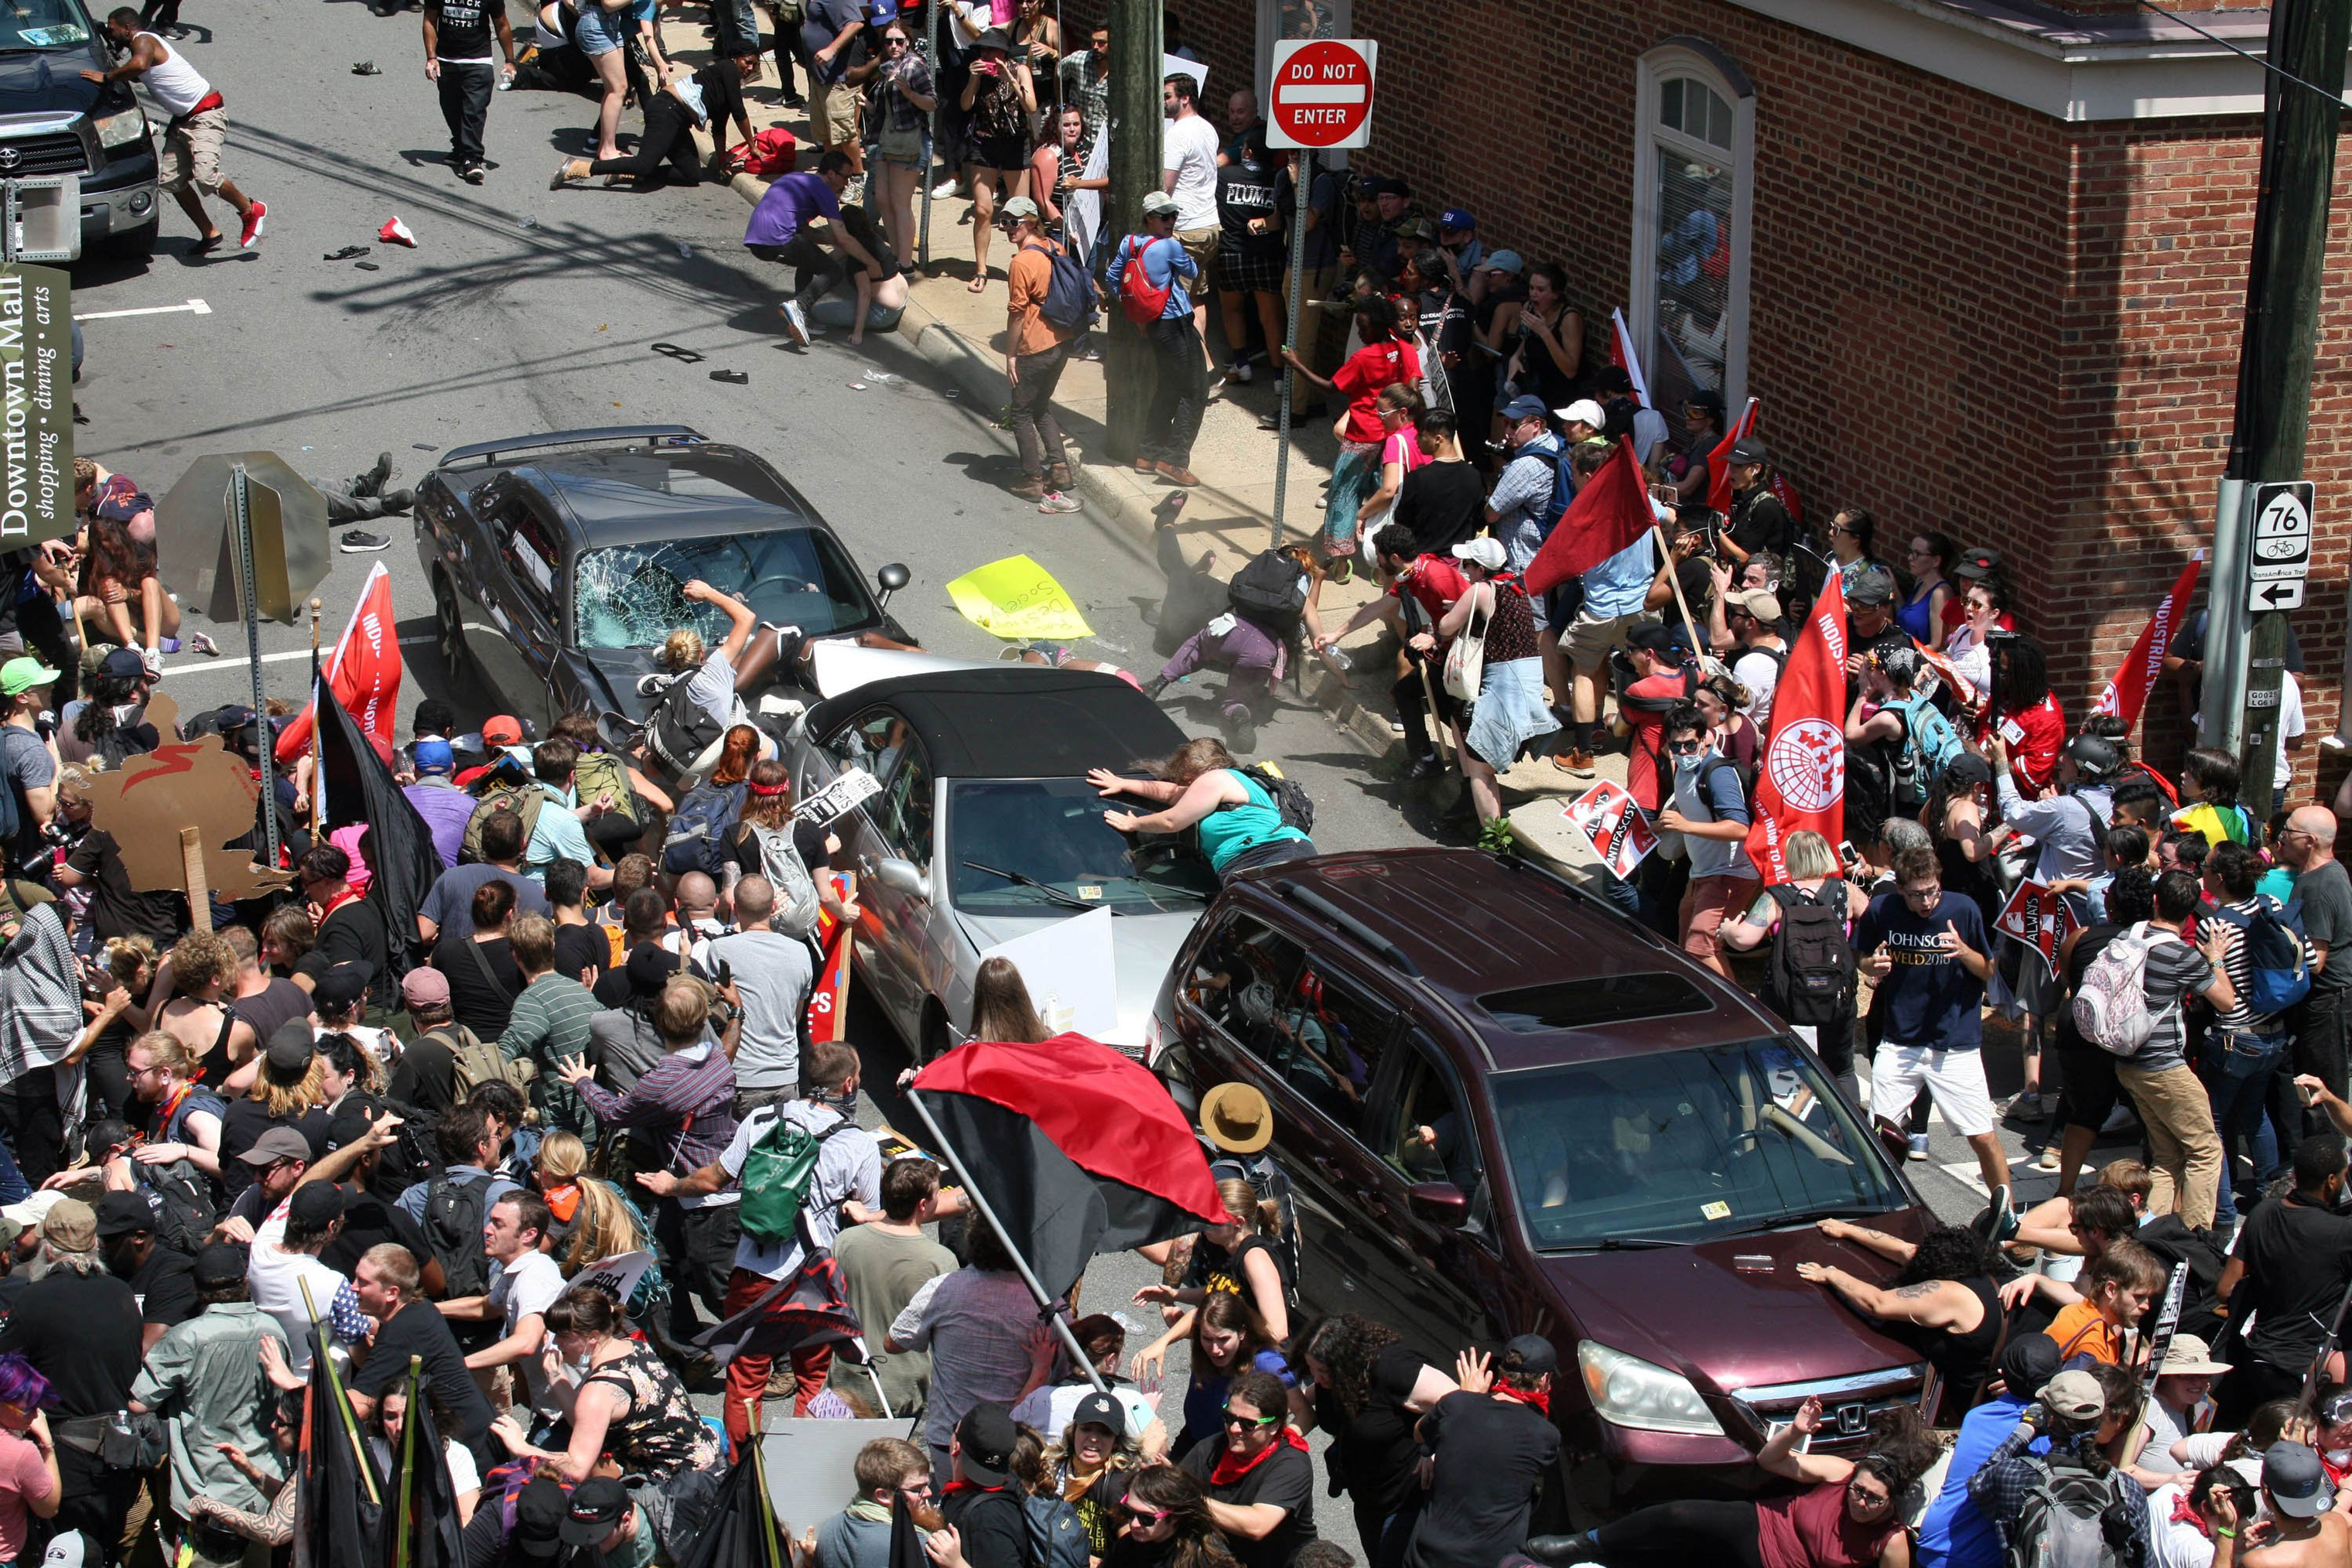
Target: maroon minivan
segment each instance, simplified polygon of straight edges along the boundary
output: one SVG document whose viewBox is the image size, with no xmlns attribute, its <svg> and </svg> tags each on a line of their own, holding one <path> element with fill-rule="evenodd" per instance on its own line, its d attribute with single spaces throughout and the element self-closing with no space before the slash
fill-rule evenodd
<svg viewBox="0 0 2352 1568">
<path fill-rule="evenodd" d="M 1892 1268 L 1853 1245 L 1826 1240 L 1813 1222 L 1834 1215 L 1916 1239 L 1930 1218 L 1814 1056 L 1747 997 L 1601 900 L 1523 859 L 1428 849 L 1332 855 L 1240 874 L 1227 883 L 1177 959 L 1155 1005 L 1147 1058 L 1181 1104 L 1227 1080 L 1256 1084 L 1276 1109 L 1275 1154 L 1293 1178 L 1302 1229 L 1300 1292 L 1308 1312 L 1352 1311 L 1389 1324 L 1440 1367 L 1465 1344 L 1541 1332 L 1556 1343 L 1564 1369 L 1551 1410 L 1562 1427 L 1570 1495 L 1587 1516 L 1655 1499 L 1761 1489 L 1767 1479 L 1751 1459 L 1772 1428 L 1811 1396 L 1828 1408 L 1824 1451 L 1856 1448 L 1872 1411 L 1932 1394 L 1926 1361 L 1796 1275 L 1799 1261 L 1817 1260 L 1884 1282 Z"/>
</svg>

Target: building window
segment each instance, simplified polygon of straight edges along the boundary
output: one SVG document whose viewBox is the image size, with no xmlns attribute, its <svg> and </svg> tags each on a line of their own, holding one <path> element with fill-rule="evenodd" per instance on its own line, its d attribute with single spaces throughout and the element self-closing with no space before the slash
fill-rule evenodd
<svg viewBox="0 0 2352 1568">
<path fill-rule="evenodd" d="M 1639 65 L 1632 318 L 1654 400 L 1669 411 L 1701 389 L 1719 392 L 1733 413 L 1745 396 L 1748 257 L 1753 137 L 1754 90 L 1738 68 L 1711 46 L 1679 37 L 1649 51 Z"/>
<path fill-rule="evenodd" d="M 1276 44 L 1284 40 L 1350 37 L 1350 0 L 1256 0 L 1256 44 L 1253 83 L 1262 113 L 1267 104 Z M 1328 162 L 1345 162 L 1345 154 L 1318 154 Z"/>
</svg>

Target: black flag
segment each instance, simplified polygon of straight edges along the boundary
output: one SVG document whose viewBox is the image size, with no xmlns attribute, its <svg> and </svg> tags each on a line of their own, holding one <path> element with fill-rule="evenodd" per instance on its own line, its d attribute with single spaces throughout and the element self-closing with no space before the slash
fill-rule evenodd
<svg viewBox="0 0 2352 1568">
<path fill-rule="evenodd" d="M 297 1524 L 298 1568 L 333 1568 L 377 1561 L 383 1535 L 383 1483 L 362 1443 L 331 1359 L 326 1335 L 315 1326 L 310 1332 L 312 1360 L 310 1384 L 305 1397 L 306 1420 L 300 1446 L 301 1482 Z"/>
<path fill-rule="evenodd" d="M 432 1416 L 430 1392 L 410 1380 L 405 1420 L 415 1423 L 413 1469 L 404 1489 L 401 1470 L 406 1441 L 393 1446 L 392 1472 L 385 1495 L 395 1500 L 405 1496 L 410 1549 L 405 1560 L 410 1568 L 462 1568 L 465 1557 L 454 1488 L 448 1469 L 445 1448 Z M 385 1529 L 379 1563 L 401 1562 L 397 1548 L 402 1521 L 387 1508 L 383 1521 Z"/>
<path fill-rule="evenodd" d="M 677 1568 L 766 1568 L 793 1560 L 791 1547 L 778 1524 L 763 1488 L 764 1475 L 756 1442 L 727 1470 L 713 1504 L 698 1532 L 676 1557 Z"/>
<path fill-rule="evenodd" d="M 318 732 L 326 813 L 322 832 L 357 824 L 372 830 L 367 857 L 372 879 L 366 898 L 385 922 L 394 975 L 377 977 L 372 988 L 378 1009 L 394 1009 L 396 985 L 410 967 L 408 936 L 416 930 L 416 915 L 428 891 L 444 869 L 426 823 L 404 794 L 356 721 L 320 681 L 314 685 L 314 709 L 320 716 Z"/>
</svg>

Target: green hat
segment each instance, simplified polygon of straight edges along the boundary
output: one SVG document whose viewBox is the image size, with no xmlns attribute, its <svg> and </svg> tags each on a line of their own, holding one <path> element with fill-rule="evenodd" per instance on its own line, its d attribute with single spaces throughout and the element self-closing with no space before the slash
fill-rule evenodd
<svg viewBox="0 0 2352 1568">
<path fill-rule="evenodd" d="M 59 678 L 59 672 L 45 665 L 36 657 L 19 656 L 0 665 L 0 694 L 12 697 L 38 687 L 51 685 Z"/>
</svg>

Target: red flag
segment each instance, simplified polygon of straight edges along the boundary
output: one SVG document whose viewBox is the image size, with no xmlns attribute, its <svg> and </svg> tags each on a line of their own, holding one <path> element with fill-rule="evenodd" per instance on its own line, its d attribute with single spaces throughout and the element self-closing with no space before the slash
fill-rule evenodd
<svg viewBox="0 0 2352 1568">
<path fill-rule="evenodd" d="M 2053 896 L 2045 885 L 2035 880 L 2022 882 L 1995 920 L 1995 930 L 2034 950 L 2054 976 L 2057 971 L 2058 955 L 2068 936 L 2081 926 L 2064 898 Z"/>
<path fill-rule="evenodd" d="M 2117 671 L 2105 686 L 2095 706 L 2096 712 L 2122 716 L 2128 727 L 2137 724 L 2154 677 L 2161 669 L 2170 643 L 2187 616 L 2189 601 L 2201 568 L 2203 554 L 2201 550 L 2189 560 L 2168 592 L 2155 610 Z"/>
<path fill-rule="evenodd" d="M 1612 333 L 1611 346 L 1612 364 L 1626 371 L 1633 384 L 1633 395 L 1638 403 L 1645 407 L 1650 406 L 1651 399 L 1645 378 L 1629 329 L 1620 308 L 1612 312 Z"/>
<path fill-rule="evenodd" d="M 1738 420 L 1713 451 L 1710 457 L 1707 504 L 1712 510 L 1727 516 L 1732 505 L 1732 493 L 1727 466 L 1730 450 L 1737 443 L 1754 433 L 1758 412 L 1758 400 L 1750 397 Z"/>
<path fill-rule="evenodd" d="M 355 720 L 381 758 L 388 761 L 393 757 L 395 718 L 402 668 L 388 570 L 378 561 L 365 581 L 351 620 L 324 673 L 331 690 Z M 308 706 L 281 733 L 275 750 L 278 762 L 289 766 L 309 747 L 314 715 Z"/>
<path fill-rule="evenodd" d="M 1842 574 L 1832 571 L 1788 659 L 1773 698 L 1772 725 L 1754 785 L 1754 820 L 1746 840 L 1746 852 L 1768 885 L 1790 881 L 1782 849 L 1790 833 L 1807 828 L 1822 833 L 1833 846 L 1842 839 L 1847 632 Z"/>
<path fill-rule="evenodd" d="M 1644 478 L 1629 437 L 1621 437 L 1616 452 L 1585 481 L 1523 575 L 1528 592 L 1540 594 L 1559 583 L 1580 576 L 1634 544 L 1656 525 Z"/>
<path fill-rule="evenodd" d="M 814 1043 L 845 1039 L 845 1015 L 851 946 L 847 929 L 828 911 L 820 914 L 816 938 L 823 956 L 806 1009 L 807 1039 Z M 826 875 L 837 897 L 846 903 L 853 897 L 853 884 L 846 873 L 830 873 Z"/>
</svg>

